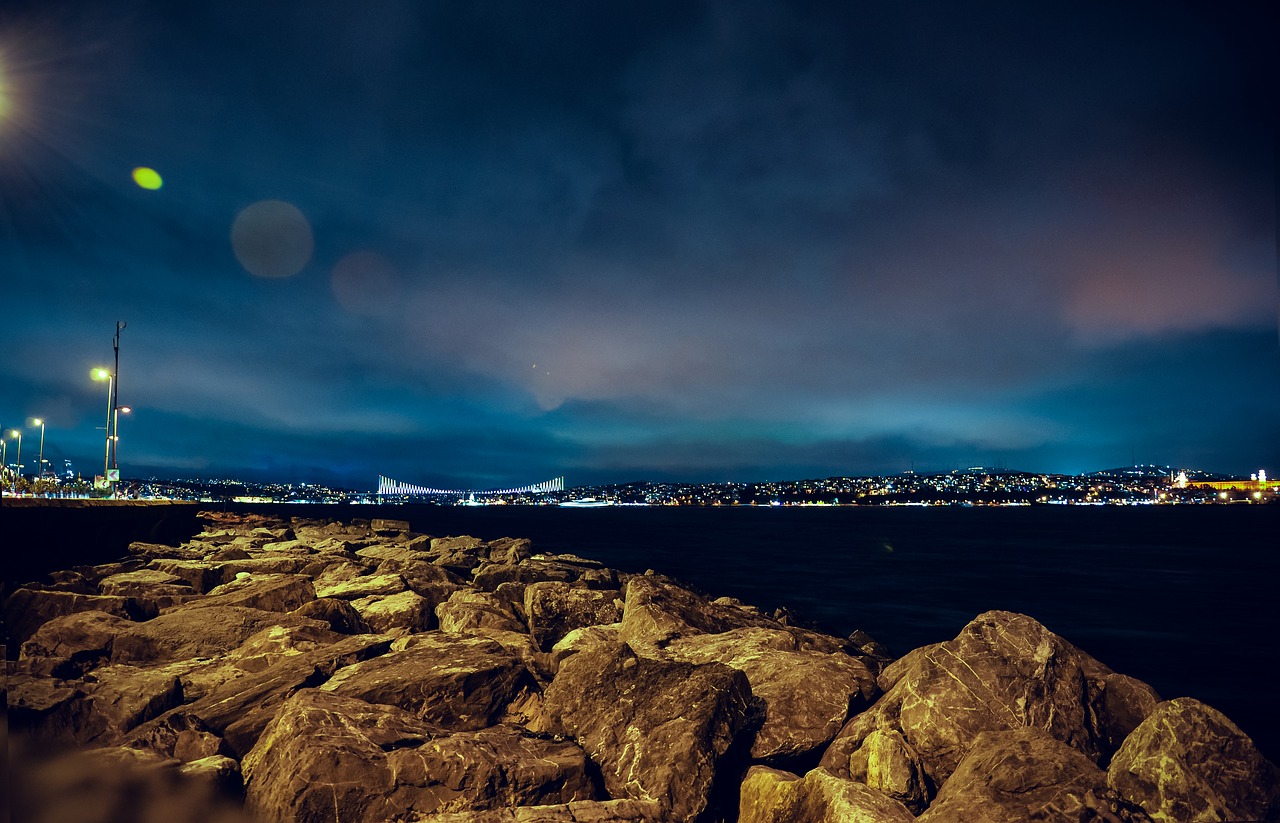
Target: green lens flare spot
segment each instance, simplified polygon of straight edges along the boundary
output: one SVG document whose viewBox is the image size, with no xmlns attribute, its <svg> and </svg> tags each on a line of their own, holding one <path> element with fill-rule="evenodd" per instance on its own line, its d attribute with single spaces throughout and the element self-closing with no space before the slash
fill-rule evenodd
<svg viewBox="0 0 1280 823">
<path fill-rule="evenodd" d="M 162 187 L 163 181 L 160 175 L 153 169 L 146 167 L 137 167 L 132 172 L 132 177 L 134 181 L 139 187 L 149 190 L 157 190 Z"/>
</svg>

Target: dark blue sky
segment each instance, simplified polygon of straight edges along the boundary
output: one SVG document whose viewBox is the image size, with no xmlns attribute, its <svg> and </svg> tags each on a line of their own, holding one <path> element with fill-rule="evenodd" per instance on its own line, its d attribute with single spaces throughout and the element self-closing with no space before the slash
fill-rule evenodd
<svg viewBox="0 0 1280 823">
<path fill-rule="evenodd" d="M 646 479 L 743 480 L 944 469 L 981 464 L 1067 473 L 1149 461 L 1228 472 L 1280 471 L 1280 346 L 1277 335 L 1274 27 L 1258 3 L 949 3 L 251 2 L 21 2 L 0 8 L 0 425 L 48 419 L 46 454 L 91 473 L 100 460 L 105 390 L 88 372 L 109 362 L 116 320 L 128 321 L 121 342 L 121 464 L 125 474 L 319 480 L 372 489 L 379 473 L 414 483 L 473 489 L 565 476 L 570 484 Z M 159 171 L 163 188 L 143 190 L 130 175 L 140 165 Z"/>
</svg>

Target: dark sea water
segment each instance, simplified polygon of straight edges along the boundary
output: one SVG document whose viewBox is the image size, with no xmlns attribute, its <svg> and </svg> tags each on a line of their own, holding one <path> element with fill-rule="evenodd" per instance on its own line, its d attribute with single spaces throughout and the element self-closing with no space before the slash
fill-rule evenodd
<svg viewBox="0 0 1280 823">
<path fill-rule="evenodd" d="M 784 605 L 801 619 L 839 636 L 862 628 L 899 656 L 915 647 L 953 638 L 966 623 L 984 610 L 1001 609 L 1028 614 L 1111 668 L 1150 683 L 1164 697 L 1192 696 L 1220 709 L 1250 735 L 1269 758 L 1280 761 L 1277 673 L 1280 668 L 1280 553 L 1280 507 L 1232 506 L 963 508 L 631 508 L 567 509 L 548 507 L 325 506 L 230 504 L 224 508 L 306 517 L 408 519 L 413 530 L 438 536 L 468 534 L 485 539 L 507 536 L 532 538 L 536 550 L 583 555 L 624 571 L 639 572 L 651 568 L 677 578 L 712 596 L 730 595 L 769 610 Z"/>
</svg>

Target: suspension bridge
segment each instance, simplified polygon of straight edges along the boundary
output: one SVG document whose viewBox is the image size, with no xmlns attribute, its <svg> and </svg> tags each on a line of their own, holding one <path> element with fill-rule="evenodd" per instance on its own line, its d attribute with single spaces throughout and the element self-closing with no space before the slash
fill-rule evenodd
<svg viewBox="0 0 1280 823">
<path fill-rule="evenodd" d="M 379 474 L 378 496 L 421 496 L 444 497 L 464 497 L 477 494 L 493 496 L 542 494 L 565 491 L 565 478 L 561 476 L 543 482 L 516 488 L 488 490 L 472 490 L 442 489 L 415 485 L 401 482 Z"/>
</svg>

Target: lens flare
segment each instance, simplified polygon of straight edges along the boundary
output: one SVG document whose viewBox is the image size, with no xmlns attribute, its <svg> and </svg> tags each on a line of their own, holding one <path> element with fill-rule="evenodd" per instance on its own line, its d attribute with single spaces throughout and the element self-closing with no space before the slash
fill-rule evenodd
<svg viewBox="0 0 1280 823">
<path fill-rule="evenodd" d="M 132 177 L 134 181 L 139 187 L 149 190 L 157 190 L 162 187 L 163 181 L 158 172 L 151 168 L 147 167 L 138 167 L 132 170 Z"/>
<path fill-rule="evenodd" d="M 277 200 L 265 200 L 254 203 L 242 210 L 236 218 L 231 230 L 231 241 L 235 257 L 247 271 L 257 276 L 267 278 L 285 278 L 299 273 L 310 260 L 314 243 L 311 227 L 303 214 L 292 204 Z"/>
</svg>

